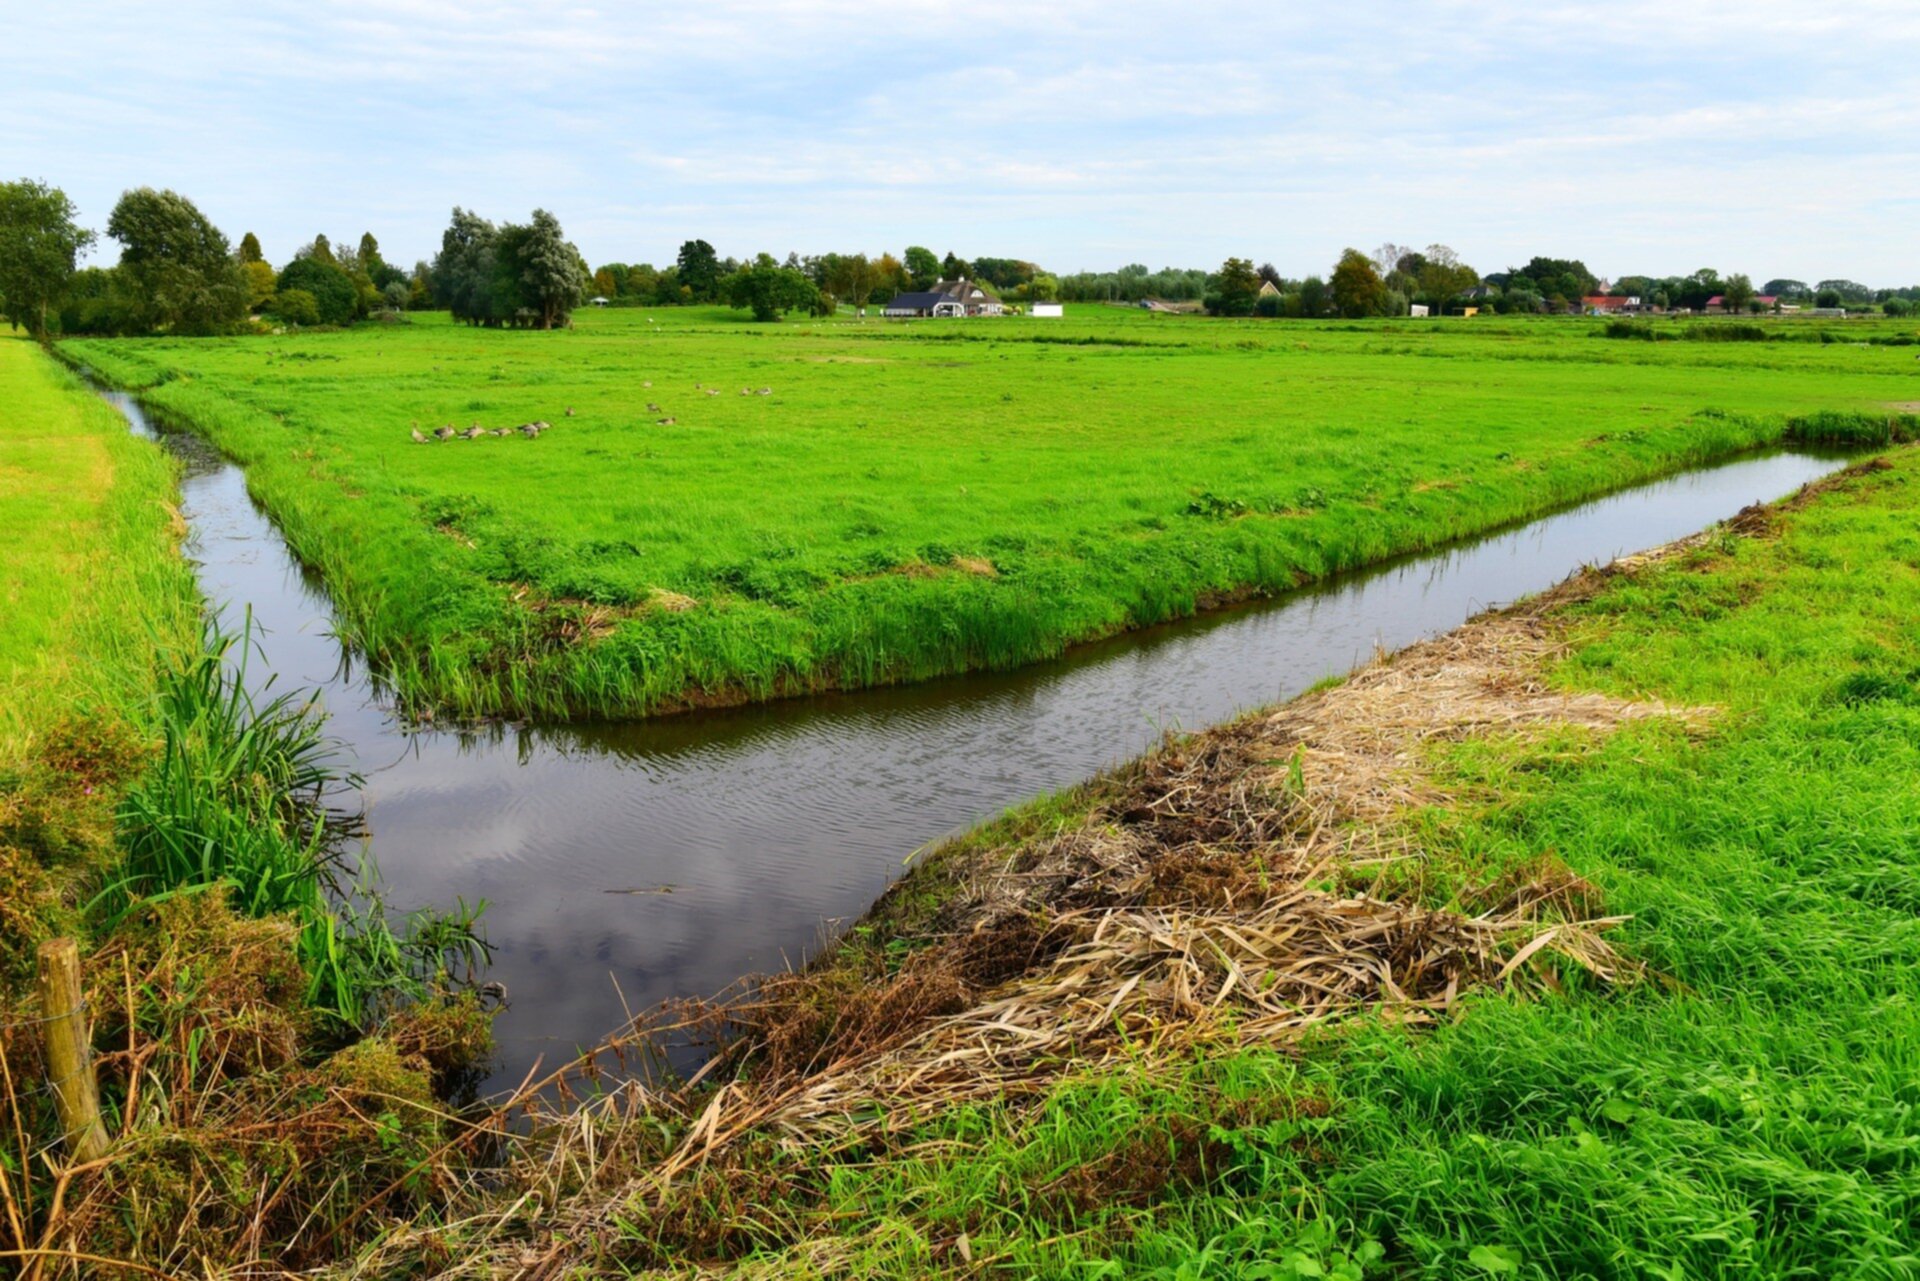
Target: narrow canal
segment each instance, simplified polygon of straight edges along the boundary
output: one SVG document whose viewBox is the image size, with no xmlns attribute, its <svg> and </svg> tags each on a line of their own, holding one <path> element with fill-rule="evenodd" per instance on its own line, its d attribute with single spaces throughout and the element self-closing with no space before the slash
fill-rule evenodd
<svg viewBox="0 0 1920 1281">
<path fill-rule="evenodd" d="M 1060 661 L 1023 670 L 637 723 L 414 730 L 397 721 L 364 669 L 331 635 L 329 599 L 248 496 L 242 472 L 195 438 L 157 434 L 130 396 L 107 392 L 138 434 L 163 441 L 187 461 L 182 500 L 202 593 L 235 622 L 250 608 L 275 689 L 316 688 L 365 791 L 370 847 L 398 907 L 488 899 L 485 927 L 510 1006 L 499 1022 L 497 1079 L 518 1079 L 537 1056 L 554 1063 L 623 1023 L 623 1008 L 718 992 L 744 973 L 802 962 L 835 925 L 860 915 L 921 845 L 1139 753 L 1165 728 L 1201 728 L 1250 707 L 1287 698 L 1370 657 L 1454 627 L 1480 610 L 1550 586 L 1579 568 L 1679 538 L 1839 468 L 1844 459 L 1789 451 L 1747 457 L 1629 490 L 1491 536 L 1332 581 L 1278 599 L 1089 646 Z"/>
</svg>

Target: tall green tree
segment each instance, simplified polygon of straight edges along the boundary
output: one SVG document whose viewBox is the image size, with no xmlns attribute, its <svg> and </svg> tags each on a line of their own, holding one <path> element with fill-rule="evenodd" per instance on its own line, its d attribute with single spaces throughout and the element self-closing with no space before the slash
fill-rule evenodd
<svg viewBox="0 0 1920 1281">
<path fill-rule="evenodd" d="M 0 306 L 12 326 L 25 328 L 43 342 L 48 334 L 48 310 L 61 300 L 84 252 L 94 241 L 93 232 L 80 228 L 74 221 L 76 209 L 63 190 L 24 178 L 16 182 L 0 183 Z"/>
<path fill-rule="evenodd" d="M 1302 280 L 1298 293 L 1298 313 L 1300 318 L 1317 319 L 1327 315 L 1330 304 L 1329 291 L 1326 282 L 1316 276 L 1308 276 Z"/>
<path fill-rule="evenodd" d="M 499 233 L 493 224 L 476 213 L 455 206 L 431 270 L 433 300 L 449 309 L 455 319 L 476 325 L 500 322 L 494 311 L 493 280 L 495 273 L 494 248 Z"/>
<path fill-rule="evenodd" d="M 1412 273 L 1419 293 L 1435 305 L 1441 306 L 1480 283 L 1479 273 L 1460 259 L 1454 250 L 1442 244 L 1429 245 L 1424 254 L 1409 255 L 1419 260 L 1417 270 Z"/>
<path fill-rule="evenodd" d="M 1722 291 L 1724 309 L 1729 312 L 1745 312 L 1757 294 L 1749 276 L 1743 273 L 1734 273 L 1725 278 Z"/>
<path fill-rule="evenodd" d="M 259 242 L 255 234 L 250 231 L 243 235 L 237 251 L 239 260 L 243 263 L 264 262 L 264 256 Z"/>
<path fill-rule="evenodd" d="M 403 283 L 408 279 L 404 271 L 389 263 L 382 257 L 377 240 L 370 231 L 364 233 L 360 239 L 357 254 L 359 268 L 368 278 L 373 286 L 381 292 L 384 299 L 387 288 L 396 282 Z"/>
<path fill-rule="evenodd" d="M 583 300 L 589 285 L 587 272 L 578 250 L 566 240 L 558 219 L 548 211 L 536 209 L 527 227 L 514 229 L 510 265 L 516 276 L 521 302 L 535 313 L 537 326 L 546 330 L 567 322 L 572 312 Z"/>
<path fill-rule="evenodd" d="M 124 193 L 110 215 L 106 232 L 122 244 L 119 277 L 128 290 L 128 312 L 141 327 L 183 334 L 205 334 L 230 330 L 247 315 L 248 288 L 227 239 L 189 199 L 170 191 L 144 187 Z"/>
<path fill-rule="evenodd" d="M 1207 296 L 1208 309 L 1215 314 L 1229 316 L 1244 316 L 1251 315 L 1263 281 L 1249 259 L 1229 257 L 1222 265 L 1213 282 L 1213 288 Z"/>
<path fill-rule="evenodd" d="M 717 298 L 722 274 L 719 261 L 713 246 L 704 240 L 695 239 L 684 242 L 675 260 L 679 284 L 689 290 L 694 302 L 709 302 Z"/>
<path fill-rule="evenodd" d="M 1386 294 L 1384 281 L 1369 256 L 1356 249 L 1349 248 L 1343 252 L 1330 277 L 1329 284 L 1334 307 L 1342 317 L 1356 318 L 1379 314 Z"/>
<path fill-rule="evenodd" d="M 940 275 L 941 267 L 940 261 L 931 250 L 921 246 L 909 246 L 904 253 L 904 267 L 913 288 L 924 289 L 932 285 Z"/>
<path fill-rule="evenodd" d="M 850 306 L 864 304 L 880 283 L 880 270 L 865 254 L 829 255 L 822 285 L 825 289 Z"/>
</svg>

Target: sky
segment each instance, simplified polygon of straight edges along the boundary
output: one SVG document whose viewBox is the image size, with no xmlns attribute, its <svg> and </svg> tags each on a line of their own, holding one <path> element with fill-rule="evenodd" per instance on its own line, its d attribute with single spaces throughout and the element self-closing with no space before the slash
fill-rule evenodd
<svg viewBox="0 0 1920 1281">
<path fill-rule="evenodd" d="M 147 184 L 187 194 L 233 239 L 251 229 L 276 264 L 319 231 L 339 241 L 372 229 L 390 262 L 430 257 L 456 203 L 503 222 L 550 208 L 590 262 L 671 262 L 681 241 L 700 236 L 726 254 L 932 250 L 1033 260 L 1057 272 L 1141 264 L 1213 267 L 1235 254 L 1295 276 L 1326 271 L 1344 246 L 1446 243 L 1484 272 L 1542 255 L 1582 258 L 1597 274 L 1721 272 L 1900 285 L 1920 282 L 1920 5 L 1910 0 L 1705 0 L 1155 3 L 1120 0 L 733 0 L 623 4 L 422 0 L 100 3 L 96 0 L 0 0 L 0 176 L 41 178 L 65 189 L 97 229 L 122 190 Z"/>
</svg>

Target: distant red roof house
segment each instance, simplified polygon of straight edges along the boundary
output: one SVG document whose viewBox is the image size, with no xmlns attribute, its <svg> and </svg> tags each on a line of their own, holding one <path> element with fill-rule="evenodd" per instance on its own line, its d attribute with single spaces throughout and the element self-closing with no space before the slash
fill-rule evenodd
<svg viewBox="0 0 1920 1281">
<path fill-rule="evenodd" d="M 1765 310 L 1771 310 L 1778 301 L 1778 297 L 1771 295 L 1755 295 L 1751 301 Z M 1724 295 L 1714 295 L 1706 301 L 1706 310 L 1713 311 L 1726 311 Z"/>
<path fill-rule="evenodd" d="M 1582 310 L 1590 314 L 1605 314 L 1622 312 L 1639 305 L 1639 298 L 1621 295 L 1592 295 L 1581 298 Z"/>
</svg>

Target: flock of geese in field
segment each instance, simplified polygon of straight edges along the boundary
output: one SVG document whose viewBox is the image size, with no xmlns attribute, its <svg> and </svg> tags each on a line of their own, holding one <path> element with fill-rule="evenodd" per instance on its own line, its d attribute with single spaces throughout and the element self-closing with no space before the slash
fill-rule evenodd
<svg viewBox="0 0 1920 1281">
<path fill-rule="evenodd" d="M 517 434 L 535 440 L 544 432 L 551 429 L 552 424 L 544 420 L 535 420 L 512 427 L 487 428 L 477 421 L 465 429 L 459 429 L 449 422 L 427 434 L 422 432 L 416 420 L 411 426 L 411 439 L 416 445 L 457 440 L 472 440 L 484 437 L 505 437 Z M 763 386 L 758 388 L 740 387 L 740 396 L 772 395 L 772 387 Z M 695 389 L 711 396 L 723 394 L 719 388 L 708 387 L 696 382 Z M 649 413 L 660 414 L 665 413 L 660 404 L 648 400 L 645 407 Z M 674 425 L 678 420 L 670 415 L 656 418 L 657 425 Z M 564 410 L 565 417 L 573 417 L 576 411 L 570 405 Z M 643 387 L 652 388 L 652 381 L 645 381 Z"/>
</svg>

